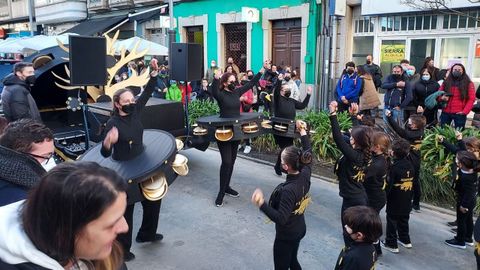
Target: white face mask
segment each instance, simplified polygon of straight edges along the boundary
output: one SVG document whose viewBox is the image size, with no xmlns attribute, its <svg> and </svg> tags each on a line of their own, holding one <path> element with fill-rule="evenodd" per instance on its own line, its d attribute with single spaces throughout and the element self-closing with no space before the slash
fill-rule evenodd
<svg viewBox="0 0 480 270">
<path fill-rule="evenodd" d="M 57 165 L 53 157 L 52 157 L 47 160 L 41 163 L 42 166 L 47 172 L 54 168 Z"/>
</svg>

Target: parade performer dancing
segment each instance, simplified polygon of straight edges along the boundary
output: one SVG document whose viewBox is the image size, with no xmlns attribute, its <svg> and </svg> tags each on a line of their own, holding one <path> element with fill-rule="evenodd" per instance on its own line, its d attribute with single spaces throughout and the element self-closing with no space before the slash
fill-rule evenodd
<svg viewBox="0 0 480 270">
<path fill-rule="evenodd" d="M 298 261 L 297 256 L 299 246 L 301 239 L 306 235 L 306 225 L 304 216 L 304 212 L 310 200 L 308 193 L 311 185 L 311 167 L 312 155 L 310 142 L 306 130 L 306 123 L 299 120 L 296 123 L 296 127 L 301 136 L 302 149 L 292 146 L 283 149 L 281 153 L 281 168 L 287 172 L 286 182 L 277 186 L 271 195 L 268 203 L 265 202 L 263 193 L 260 189 L 256 189 L 252 196 L 252 202 L 276 224 L 276 235 L 274 245 L 274 264 L 276 270 L 285 269 L 302 269 Z"/>
<path fill-rule="evenodd" d="M 220 118 L 239 118 L 240 114 L 240 97 L 257 83 L 266 69 L 268 69 L 270 64 L 266 61 L 261 69 L 254 77 L 251 81 L 240 87 L 236 87 L 236 76 L 232 73 L 224 73 L 220 79 L 218 72 L 216 73 L 211 88 L 212 94 L 217 101 L 220 109 Z M 226 194 L 233 197 L 238 197 L 239 193 L 230 187 L 230 182 L 235 162 L 240 141 L 223 141 L 217 140 L 217 144 L 220 152 L 222 161 L 220 169 L 220 188 L 215 203 L 217 207 L 221 207 L 223 204 L 223 199 Z"/>
<path fill-rule="evenodd" d="M 279 75 L 278 79 L 276 83 L 274 91 L 273 110 L 275 117 L 287 119 L 291 120 L 295 120 L 296 114 L 296 109 L 302 109 L 306 108 L 309 102 L 312 91 L 311 85 L 307 87 L 307 95 L 303 101 L 304 102 L 300 102 L 291 97 L 291 89 L 287 83 L 282 83 L 283 75 Z M 277 161 L 274 167 L 276 175 L 282 176 L 281 163 L 281 154 L 282 150 L 289 146 L 293 145 L 293 137 L 289 137 L 274 135 L 275 142 L 280 148 L 280 153 L 278 154 Z"/>
<path fill-rule="evenodd" d="M 141 113 L 150 97 L 151 97 L 156 85 L 158 72 L 154 71 L 149 75 L 152 76 L 137 101 L 132 92 L 128 89 L 121 89 L 116 92 L 113 97 L 113 115 L 107 122 L 105 131 L 106 135 L 102 145 L 101 152 L 102 156 L 107 157 L 112 156 L 115 161 L 124 161 L 133 159 L 138 156 L 144 151 L 143 138 L 143 133 L 144 129 L 141 120 Z M 163 234 L 156 234 L 161 204 L 161 200 L 156 201 L 144 200 L 141 203 L 143 207 L 143 215 L 142 224 L 136 238 L 136 242 L 148 242 L 159 241 L 163 239 Z M 130 250 L 132 243 L 133 213 L 135 204 L 134 203 L 127 206 L 124 216 L 128 224 L 129 228 L 128 232 L 118 236 L 118 241 L 123 245 L 125 261 L 133 260 L 135 256 Z"/>
</svg>

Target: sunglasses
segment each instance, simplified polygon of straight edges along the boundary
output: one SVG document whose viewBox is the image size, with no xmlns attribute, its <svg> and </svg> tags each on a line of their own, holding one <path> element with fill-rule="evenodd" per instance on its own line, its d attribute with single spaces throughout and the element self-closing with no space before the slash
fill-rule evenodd
<svg viewBox="0 0 480 270">
<path fill-rule="evenodd" d="M 52 152 L 47 155 L 46 156 L 38 155 L 30 153 L 24 153 L 26 154 L 36 158 L 45 159 L 43 160 L 48 160 L 52 157 L 54 153 Z"/>
</svg>

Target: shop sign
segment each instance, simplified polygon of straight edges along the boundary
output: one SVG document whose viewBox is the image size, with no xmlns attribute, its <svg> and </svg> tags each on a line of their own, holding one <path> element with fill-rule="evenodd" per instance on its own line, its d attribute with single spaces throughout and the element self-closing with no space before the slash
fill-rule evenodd
<svg viewBox="0 0 480 270">
<path fill-rule="evenodd" d="M 476 41 L 475 54 L 475 58 L 480 58 L 480 40 L 478 40 Z"/>
<path fill-rule="evenodd" d="M 384 63 L 398 63 L 403 59 L 405 58 L 405 44 L 398 44 L 396 45 L 382 45 L 381 48 L 381 62 Z"/>
</svg>

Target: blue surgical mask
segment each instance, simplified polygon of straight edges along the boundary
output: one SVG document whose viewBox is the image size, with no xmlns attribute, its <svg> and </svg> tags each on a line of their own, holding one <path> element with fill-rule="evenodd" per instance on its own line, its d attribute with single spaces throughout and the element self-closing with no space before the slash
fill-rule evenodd
<svg viewBox="0 0 480 270">
<path fill-rule="evenodd" d="M 408 76 L 413 76 L 414 75 L 414 71 L 412 70 L 407 70 L 406 72 Z"/>
<path fill-rule="evenodd" d="M 422 80 L 426 81 L 430 80 L 430 75 L 423 75 L 422 78 Z"/>
<path fill-rule="evenodd" d="M 170 84 L 173 85 L 177 84 L 176 83 L 176 81 L 174 80 L 170 80 Z"/>
</svg>

